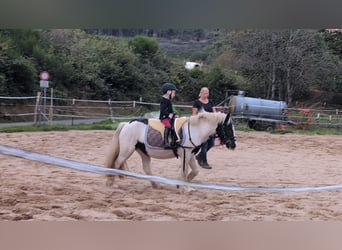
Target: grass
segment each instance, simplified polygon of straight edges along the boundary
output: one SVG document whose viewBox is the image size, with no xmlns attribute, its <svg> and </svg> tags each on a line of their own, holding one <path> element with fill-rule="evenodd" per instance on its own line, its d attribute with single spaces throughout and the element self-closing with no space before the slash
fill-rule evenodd
<svg viewBox="0 0 342 250">
<path fill-rule="evenodd" d="M 294 127 L 288 127 L 284 130 L 274 129 L 270 131 L 269 132 L 269 133 L 276 134 L 284 134 L 293 133 L 297 134 L 318 135 L 342 135 L 342 129 L 338 127 L 332 128 L 324 128 L 317 126 L 315 126 L 311 125 L 313 126 L 308 126 L 303 129 L 299 129 Z M 247 125 L 242 123 L 237 125 L 236 128 L 237 131 L 251 132 L 252 131 L 256 132 L 257 130 L 252 129 L 247 126 Z M 268 132 L 264 130 L 263 130 L 259 132 Z"/>
<path fill-rule="evenodd" d="M 327 128 L 311 127 L 307 127 L 309 128 L 302 129 L 298 129 L 294 130 L 294 133 L 303 134 L 309 134 L 326 135 L 342 135 L 342 129 L 336 128 Z"/>
<path fill-rule="evenodd" d="M 36 125 L 16 126 L 0 127 L 0 132 L 6 133 L 19 132 L 29 132 L 52 131 L 57 131 L 80 130 L 115 130 L 120 122 L 124 121 L 128 121 L 130 120 L 111 120 L 109 119 L 104 121 L 92 124 L 65 125 Z M 342 128 L 321 128 L 317 126 L 311 126 L 304 129 L 289 128 L 285 130 L 279 130 L 275 129 L 269 132 L 275 134 L 285 134 L 289 133 L 319 135 L 342 135 Z M 255 132 L 256 130 L 248 128 L 246 125 L 240 124 L 236 128 L 237 132 L 238 131 L 252 132 L 251 131 Z"/>
<path fill-rule="evenodd" d="M 282 134 L 293 133 L 297 134 L 316 135 L 342 135 L 342 129 L 334 128 L 326 128 L 312 127 L 308 127 L 304 129 L 288 128 L 290 129 L 280 130 L 274 130 L 270 131 L 270 133 L 275 134 Z"/>
</svg>

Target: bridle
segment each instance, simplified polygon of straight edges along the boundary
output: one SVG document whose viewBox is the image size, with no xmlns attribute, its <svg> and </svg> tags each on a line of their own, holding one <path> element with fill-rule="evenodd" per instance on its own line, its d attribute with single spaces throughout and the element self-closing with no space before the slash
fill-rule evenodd
<svg viewBox="0 0 342 250">
<path fill-rule="evenodd" d="M 227 123 L 230 118 L 230 113 L 228 113 L 225 118 L 224 122 L 218 124 L 217 128 L 216 129 L 217 134 L 222 143 L 226 145 L 227 149 L 228 148 L 234 149 L 236 146 L 236 138 L 232 132 L 230 131 L 233 131 L 233 127 L 232 120 L 227 126 Z M 191 137 L 190 126 L 190 120 L 188 120 L 188 132 L 189 140 L 193 146 L 193 147 L 186 146 L 178 144 L 178 147 L 181 147 L 184 152 L 182 168 L 184 173 L 185 169 L 185 149 L 188 148 L 192 148 L 191 154 L 197 154 L 201 148 L 203 144 L 197 145 L 194 143 Z M 178 156 L 175 152 L 177 158 L 179 157 Z M 226 132 L 226 130 L 228 132 L 228 136 Z"/>
<path fill-rule="evenodd" d="M 233 122 L 232 122 L 230 113 L 227 113 L 227 114 L 223 122 L 219 123 L 216 129 L 216 132 L 222 144 L 226 145 L 227 148 L 234 149 L 236 146 L 236 138 L 233 132 Z M 192 151 L 192 153 L 197 153 L 200 149 L 203 144 L 197 145 L 194 143 L 191 137 L 190 128 L 190 120 L 188 123 L 188 132 L 189 140 L 193 146 L 194 147 Z M 229 124 L 227 124 L 229 120 L 230 120 Z M 182 146 L 180 147 L 187 148 L 183 146 Z"/>
<path fill-rule="evenodd" d="M 221 123 L 219 123 L 216 129 L 217 134 L 222 144 L 226 145 L 227 148 L 234 149 L 236 146 L 236 137 L 234 136 L 233 129 L 233 123 L 231 120 L 230 113 L 228 113 L 225 118 L 225 120 Z M 229 120 L 230 118 L 230 122 L 228 125 L 227 123 Z"/>
</svg>

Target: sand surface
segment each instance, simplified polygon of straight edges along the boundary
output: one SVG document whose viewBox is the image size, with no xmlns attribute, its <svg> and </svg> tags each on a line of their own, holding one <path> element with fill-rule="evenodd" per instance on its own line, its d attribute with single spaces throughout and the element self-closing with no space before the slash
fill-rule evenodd
<svg viewBox="0 0 342 250">
<path fill-rule="evenodd" d="M 256 192 L 238 191 L 225 191 L 206 189 L 196 189 L 186 194 L 182 193 L 174 186 L 162 185 L 162 189 L 153 189 L 148 181 L 127 177 L 116 181 L 119 187 L 106 187 L 104 176 L 59 167 L 26 160 L 10 156 L 0 155 L 0 220 L 15 220 L 64 221 L 68 220 L 105 221 L 129 220 L 138 221 L 278 221 L 336 220 L 342 221 L 342 190 L 293 193 Z M 263 132 L 238 132 L 238 147 L 234 152 L 217 146 L 208 153 L 209 163 L 214 167 L 210 170 L 200 168 L 200 173 L 193 181 L 197 182 L 260 187 L 291 187 L 335 185 L 342 184 L 342 136 L 286 134 L 282 135 Z M 0 143 L 32 151 L 99 165 L 103 164 L 107 148 L 114 131 L 70 131 L 64 132 L 0 133 Z M 152 170 L 154 175 L 175 179 L 179 178 L 179 160 L 175 158 L 167 160 L 152 159 Z M 139 155 L 135 152 L 128 162 L 130 171 L 143 173 Z"/>
</svg>

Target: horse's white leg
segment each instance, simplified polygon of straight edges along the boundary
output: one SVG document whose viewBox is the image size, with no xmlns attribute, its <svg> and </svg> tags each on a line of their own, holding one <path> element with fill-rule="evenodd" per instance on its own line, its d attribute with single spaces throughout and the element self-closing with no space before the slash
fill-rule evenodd
<svg viewBox="0 0 342 250">
<path fill-rule="evenodd" d="M 182 160 L 184 156 L 182 153 L 181 156 L 181 175 L 184 181 L 190 182 L 194 177 L 198 175 L 199 171 L 197 163 L 194 156 L 190 151 L 186 151 L 185 153 L 185 161 Z M 180 190 L 181 193 L 189 193 L 195 190 L 196 189 L 187 186 L 183 186 Z M 188 175 L 188 166 L 190 166 L 191 170 L 191 171 Z M 186 163 L 184 167 L 184 162 Z"/>
<path fill-rule="evenodd" d="M 137 150 L 137 151 L 141 157 L 142 161 L 142 165 L 144 172 L 148 175 L 152 175 L 151 164 L 151 158 L 152 157 L 148 156 L 139 150 Z M 156 183 L 152 181 L 151 180 L 151 184 L 153 188 L 159 188 L 160 186 Z"/>
<path fill-rule="evenodd" d="M 128 145 L 120 148 L 120 152 L 119 154 L 113 163 L 112 168 L 118 169 L 122 169 L 123 170 L 128 168 L 126 160 L 133 154 L 135 150 L 135 146 L 133 145 Z M 115 176 L 112 176 L 107 179 L 106 185 L 109 186 L 113 185 L 115 180 Z"/>
<path fill-rule="evenodd" d="M 190 155 L 182 150 L 179 152 L 178 153 L 180 157 L 180 164 L 181 180 L 184 181 L 188 181 L 188 171 L 190 159 Z M 183 193 L 188 193 L 193 190 L 193 189 L 187 186 L 181 186 L 180 188 L 180 192 Z M 178 184 L 177 187 L 179 187 Z M 185 156 L 185 160 L 184 158 Z"/>
<path fill-rule="evenodd" d="M 191 160 L 187 157 L 187 153 L 185 153 L 182 149 L 181 153 L 179 152 L 178 152 L 180 160 L 180 164 L 181 178 L 183 181 L 187 181 L 188 170 L 189 160 Z M 185 156 L 185 160 L 184 158 Z"/>
<path fill-rule="evenodd" d="M 197 163 L 193 154 L 191 154 L 189 164 L 192 171 L 191 171 L 187 177 L 187 180 L 190 181 L 195 177 L 197 176 L 199 172 Z"/>
<path fill-rule="evenodd" d="M 184 181 L 191 181 L 194 177 L 198 175 L 199 172 L 197 163 L 194 156 L 191 152 L 192 151 L 185 151 L 185 155 L 184 156 L 184 151 L 180 154 L 181 164 L 181 175 Z M 192 171 L 188 174 L 189 169 L 188 166 L 190 166 L 191 170 Z M 184 158 L 185 156 L 185 160 L 184 162 Z"/>
<path fill-rule="evenodd" d="M 134 152 L 135 150 L 135 146 L 133 145 L 128 145 L 124 147 L 123 147 L 114 163 L 114 168 L 118 169 L 127 168 L 126 161 Z"/>
<path fill-rule="evenodd" d="M 121 167 L 115 167 L 116 160 L 114 158 L 111 163 L 109 163 L 107 167 L 112 168 L 120 169 L 123 170 L 128 171 L 128 167 L 126 159 L 121 165 L 117 165 Z M 106 186 L 112 186 L 114 184 L 115 178 L 117 176 L 113 175 L 107 175 L 106 178 L 107 176 Z M 118 175 L 119 178 L 122 179 L 126 176 L 123 175 Z"/>
</svg>

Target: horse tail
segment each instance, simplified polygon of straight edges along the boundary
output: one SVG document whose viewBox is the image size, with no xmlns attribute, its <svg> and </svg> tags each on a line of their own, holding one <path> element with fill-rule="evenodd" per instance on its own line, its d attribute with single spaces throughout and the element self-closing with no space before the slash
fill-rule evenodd
<svg viewBox="0 0 342 250">
<path fill-rule="evenodd" d="M 110 143 L 108 151 L 106 157 L 105 161 L 104 166 L 108 168 L 114 168 L 114 165 L 117 158 L 119 154 L 120 150 L 119 136 L 121 132 L 121 131 L 126 124 L 125 122 L 121 122 L 115 131 L 112 139 Z M 119 169 L 126 170 L 128 170 L 127 162 L 125 160 L 125 162 L 120 165 L 122 166 L 119 166 Z M 113 179 L 114 176 L 108 175 L 107 176 L 108 180 L 111 179 Z"/>
</svg>

